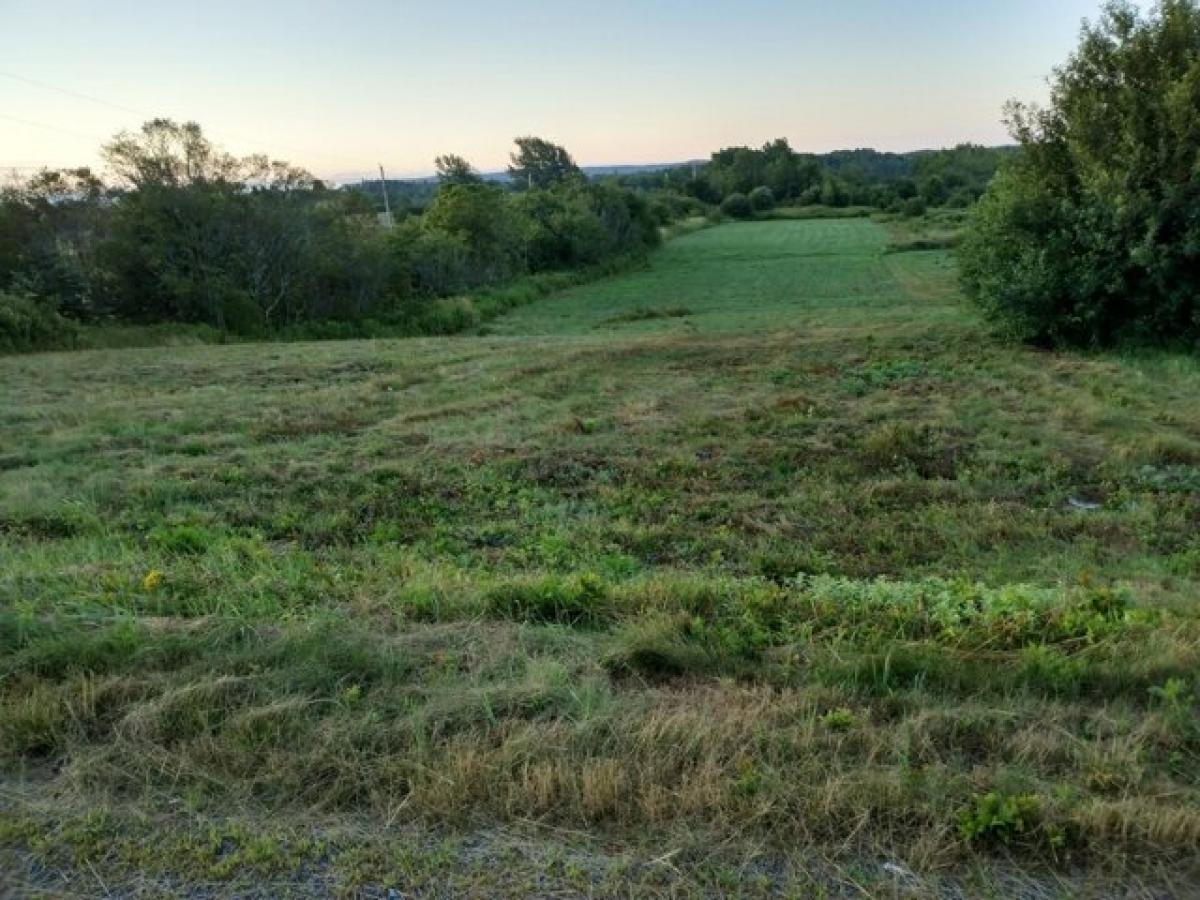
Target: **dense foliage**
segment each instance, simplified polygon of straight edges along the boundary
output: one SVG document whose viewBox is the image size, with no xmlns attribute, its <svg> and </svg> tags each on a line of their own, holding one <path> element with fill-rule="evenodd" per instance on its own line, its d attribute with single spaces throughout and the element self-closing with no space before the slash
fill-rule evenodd
<svg viewBox="0 0 1200 900">
<path fill-rule="evenodd" d="M 548 188 L 566 181 L 582 177 L 582 172 L 565 148 L 540 138 L 528 136 L 516 138 L 517 151 L 511 154 L 511 164 L 507 172 L 518 189 Z"/>
<path fill-rule="evenodd" d="M 581 170 L 588 178 L 609 180 L 678 205 L 685 197 L 702 208 L 691 207 L 691 212 L 703 211 L 703 207 L 720 207 L 732 194 L 750 196 L 761 188 L 768 190 L 775 204 L 782 206 L 870 207 L 905 215 L 931 207 L 967 208 L 979 199 L 1005 159 L 1015 154 L 1013 147 L 991 148 L 967 144 L 948 149 L 897 154 L 861 149 L 814 155 L 794 151 L 785 139 L 777 139 L 760 148 L 732 147 L 715 152 L 708 162 L 621 172 Z M 392 203 L 421 211 L 430 204 L 438 183 L 429 179 L 386 182 Z M 528 184 L 531 177 L 518 153 L 507 173 L 474 174 L 474 178 L 519 188 Z M 366 182 L 351 188 L 369 198 L 379 212 L 384 210 L 383 190 L 379 182 Z M 537 166 L 537 153 L 525 153 L 526 162 Z M 438 165 L 450 164 L 455 157 L 442 157 Z M 553 172 L 553 159 L 542 162 Z"/>
<path fill-rule="evenodd" d="M 1003 173 L 976 212 L 972 231 L 962 249 L 965 284 L 987 311 L 1019 338 L 1046 344 L 1106 345 L 1126 341 L 1165 343 L 1200 341 L 1200 74 L 1200 8 L 1194 0 L 1161 0 L 1148 15 L 1125 2 L 1110 3 L 1100 21 L 1085 28 L 1078 52 L 1056 74 L 1048 109 L 1011 105 L 1011 129 L 1025 151 Z"/>
<path fill-rule="evenodd" d="M 72 323 L 46 304 L 40 303 L 32 296 L 24 292 L 0 291 L 0 352 L 26 351 L 50 346 L 69 347 L 75 342 L 75 328 Z"/>
<path fill-rule="evenodd" d="M 1004 159 L 1012 153 L 1011 148 L 986 148 L 968 144 L 945 150 L 897 154 L 864 149 L 820 155 L 798 153 L 782 138 L 758 148 L 732 147 L 719 150 L 704 167 L 682 167 L 669 172 L 624 179 L 627 183 L 665 185 L 712 204 L 720 204 L 736 194 L 751 197 L 760 189 L 767 190 L 772 201 L 781 205 L 866 206 L 903 214 L 907 202 L 917 198 L 927 206 L 969 207 L 981 196 Z M 759 192 L 759 205 L 767 196 Z"/>
<path fill-rule="evenodd" d="M 0 194 L 0 350 L 69 345 L 73 322 L 206 324 L 225 333 L 253 335 L 308 328 L 324 323 L 385 323 L 397 331 L 451 331 L 453 323 L 436 321 L 441 309 L 430 301 L 484 287 L 503 285 L 536 273 L 591 266 L 642 252 L 659 241 L 658 227 L 685 207 L 652 207 L 646 196 L 611 184 L 588 183 L 570 161 L 568 152 L 549 143 L 528 137 L 520 139 L 514 161 L 530 173 L 520 194 L 483 181 L 460 156 L 437 158 L 440 182 L 424 214 L 385 228 L 362 192 L 330 190 L 305 171 L 263 157 L 236 158 L 212 146 L 195 123 L 149 122 L 137 133 L 120 135 L 104 149 L 114 180 L 109 185 L 89 171 L 45 172 Z"/>
<path fill-rule="evenodd" d="M 754 208 L 749 197 L 742 193 L 736 192 L 727 196 L 723 201 L 720 208 L 724 215 L 740 219 L 747 219 L 753 216 Z"/>
</svg>

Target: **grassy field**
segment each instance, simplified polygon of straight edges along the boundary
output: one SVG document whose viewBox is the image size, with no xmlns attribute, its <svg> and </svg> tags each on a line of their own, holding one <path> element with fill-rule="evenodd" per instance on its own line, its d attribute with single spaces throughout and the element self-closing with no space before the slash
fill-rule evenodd
<svg viewBox="0 0 1200 900">
<path fill-rule="evenodd" d="M 0 359 L 0 869 L 16 891 L 127 895 L 570 896 L 1135 896 L 1196 890 L 1200 852 L 1200 365 L 1195 358 L 1052 355 L 996 342 L 959 295 L 946 251 L 893 252 L 914 242 L 866 219 L 777 221 L 720 226 L 670 241 L 645 269 L 553 295 L 492 322 L 476 337 L 88 352 Z"/>
</svg>

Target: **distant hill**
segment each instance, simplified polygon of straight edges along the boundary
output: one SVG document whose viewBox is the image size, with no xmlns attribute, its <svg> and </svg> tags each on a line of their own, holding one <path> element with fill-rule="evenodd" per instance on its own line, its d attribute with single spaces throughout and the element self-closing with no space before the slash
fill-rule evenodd
<svg viewBox="0 0 1200 900">
<path fill-rule="evenodd" d="M 683 162 L 634 165 L 591 166 L 582 167 L 584 173 L 590 177 L 600 177 L 623 176 L 652 173 L 705 165 L 708 160 L 691 160 Z"/>
<path fill-rule="evenodd" d="M 622 176 L 653 173 L 694 166 L 704 166 L 708 160 L 698 159 L 683 162 L 581 166 L 582 171 L 590 178 Z M 436 184 L 438 179 L 436 175 L 388 179 L 388 185 L 409 185 Z M 378 183 L 378 178 L 334 178 L 334 183 L 341 187 L 355 187 L 365 183 Z M 478 173 L 485 181 L 506 182 L 511 180 L 506 170 Z"/>
<path fill-rule="evenodd" d="M 414 178 L 386 179 L 389 201 L 395 209 L 421 210 L 430 202 L 439 182 L 436 175 Z M 608 165 L 580 167 L 587 177 L 593 179 L 617 177 L 645 176 L 694 166 L 702 167 L 707 161 L 695 160 L 686 162 L 668 163 Z M 342 189 L 363 191 L 381 210 L 383 204 L 380 179 L 365 178 L 360 180 L 344 181 L 339 184 Z M 506 170 L 479 173 L 483 180 L 506 185 L 512 180 Z"/>
<path fill-rule="evenodd" d="M 866 148 L 848 149 L 819 154 L 796 153 L 796 157 L 813 161 L 826 173 L 846 185 L 893 183 L 899 180 L 947 174 L 953 169 L 955 183 L 972 185 L 974 194 L 978 195 L 994 173 L 998 160 L 1016 147 L 964 147 L 942 150 L 926 149 L 897 153 Z M 674 189 L 681 190 L 693 171 L 703 173 L 725 165 L 719 158 L 734 151 L 760 152 L 749 148 L 729 148 L 709 159 L 643 164 L 594 165 L 581 167 L 587 178 L 621 178 L 631 185 L 644 188 L 662 187 L 662 179 L 652 177 L 664 173 L 684 171 L 671 180 Z M 430 203 L 438 185 L 437 175 L 387 180 L 388 197 L 393 208 L 419 211 Z M 382 210 L 383 200 L 380 180 L 368 179 L 342 183 L 343 189 L 363 191 Z M 512 180 L 506 170 L 479 173 L 485 181 L 506 185 Z"/>
</svg>

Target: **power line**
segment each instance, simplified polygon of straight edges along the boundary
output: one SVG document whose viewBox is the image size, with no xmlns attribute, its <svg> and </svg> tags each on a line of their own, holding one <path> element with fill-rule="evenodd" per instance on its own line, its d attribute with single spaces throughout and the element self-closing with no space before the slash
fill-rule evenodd
<svg viewBox="0 0 1200 900">
<path fill-rule="evenodd" d="M 161 117 L 157 114 L 111 101 L 39 80 L 30 78 L 7 71 L 0 71 L 0 76 L 9 79 L 42 89 L 105 106 L 120 111 L 136 115 L 149 120 Z M 210 130 L 208 133 L 220 139 L 262 149 L 266 147 L 266 143 L 237 135 Z M 107 142 L 108 138 L 92 138 L 98 140 Z M 54 126 L 37 126 L 42 127 L 54 128 Z M 326 159 L 334 158 L 326 155 Z"/>
<path fill-rule="evenodd" d="M 115 110 L 133 114 L 148 120 L 159 118 L 157 114 L 36 79 L 31 78 L 8 71 L 0 71 L 1 77 L 66 96 L 98 104 Z M 107 142 L 112 136 L 102 137 L 1 114 L 0 118 L 6 119 L 35 127 L 56 131 L 78 137 L 83 137 L 103 143 Z M 236 142 L 253 147 L 265 148 L 267 143 L 249 139 L 243 136 L 208 130 L 209 134 L 215 137 Z M 289 154 L 296 158 L 301 158 L 314 155 L 327 161 L 336 159 L 344 166 L 344 158 L 319 153 Z M 43 167 L 28 166 L 20 167 L 4 166 L 5 169 L 21 168 L 34 169 Z"/>
<path fill-rule="evenodd" d="M 102 105 L 121 111 L 131 113 L 140 116 L 154 117 L 145 111 L 109 101 L 87 94 L 56 86 L 48 83 L 18 75 L 10 72 L 0 71 L 0 76 L 26 84 Z"/>
<path fill-rule="evenodd" d="M 0 113 L 0 118 L 28 126 L 54 131 L 73 136 L 86 138 L 90 140 L 106 140 L 93 134 L 89 134 L 31 120 Z"/>
</svg>

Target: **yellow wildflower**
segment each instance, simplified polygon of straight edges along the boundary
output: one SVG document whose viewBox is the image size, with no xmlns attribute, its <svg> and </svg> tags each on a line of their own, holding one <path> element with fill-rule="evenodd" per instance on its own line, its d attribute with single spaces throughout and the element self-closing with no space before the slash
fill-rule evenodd
<svg viewBox="0 0 1200 900">
<path fill-rule="evenodd" d="M 156 569 L 151 569 L 142 580 L 142 589 L 148 592 L 152 591 L 161 585 L 165 574 Z"/>
</svg>

